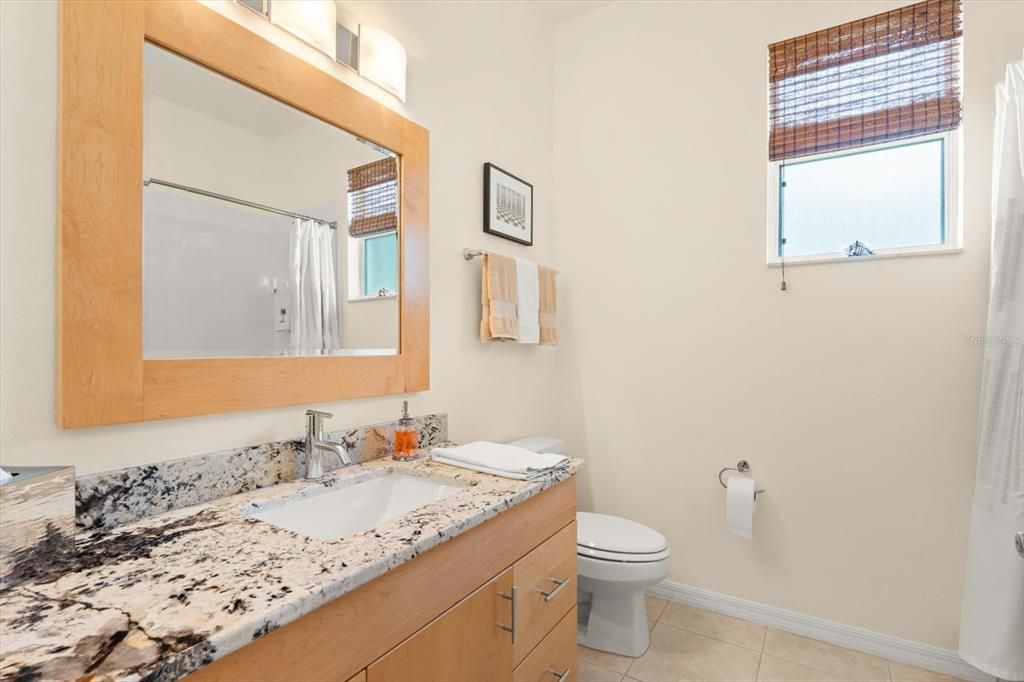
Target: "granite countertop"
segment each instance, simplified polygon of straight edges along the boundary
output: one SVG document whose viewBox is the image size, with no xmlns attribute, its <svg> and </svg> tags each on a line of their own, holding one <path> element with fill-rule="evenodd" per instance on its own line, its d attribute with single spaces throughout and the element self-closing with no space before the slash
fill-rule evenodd
<svg viewBox="0 0 1024 682">
<path fill-rule="evenodd" d="M 506 479 L 447 466 L 426 458 L 402 464 L 384 458 L 332 472 L 319 481 L 295 481 L 157 515 L 113 529 L 82 533 L 76 537 L 76 557 L 70 570 L 57 575 L 41 575 L 0 594 L 0 678 L 7 680 L 64 679 L 176 679 L 304 615 L 577 473 L 583 461 L 572 458 L 568 468 L 532 481 Z M 390 471 L 467 484 L 467 488 L 362 532 L 332 541 L 315 540 L 251 518 L 246 513 L 318 487 L 340 487 L 385 474 Z"/>
</svg>

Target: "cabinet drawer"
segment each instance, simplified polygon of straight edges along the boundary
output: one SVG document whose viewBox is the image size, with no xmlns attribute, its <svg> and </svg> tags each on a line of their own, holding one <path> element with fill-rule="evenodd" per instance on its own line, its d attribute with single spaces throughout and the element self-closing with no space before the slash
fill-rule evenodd
<svg viewBox="0 0 1024 682">
<path fill-rule="evenodd" d="M 511 571 L 506 571 L 369 666 L 366 679 L 371 682 L 502 682 L 510 679 L 511 637 L 503 626 L 511 616 L 509 602 L 501 595 L 510 593 L 512 582 Z M 393 608 L 402 608 L 397 603 Z"/>
<path fill-rule="evenodd" d="M 574 521 L 515 563 L 513 569 L 513 581 L 517 590 L 517 625 L 516 639 L 513 646 L 514 664 L 519 664 L 576 603 L 576 545 L 577 537 L 576 522 Z"/>
<path fill-rule="evenodd" d="M 523 661 L 514 671 L 513 682 L 573 682 L 577 679 L 576 666 L 577 640 L 577 612 L 575 606 L 558 623 L 555 627 Z"/>
</svg>

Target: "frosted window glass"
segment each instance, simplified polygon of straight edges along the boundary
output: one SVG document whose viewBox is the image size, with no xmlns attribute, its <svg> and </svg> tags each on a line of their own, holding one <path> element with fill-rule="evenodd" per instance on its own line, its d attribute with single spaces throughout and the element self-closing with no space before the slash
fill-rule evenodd
<svg viewBox="0 0 1024 682">
<path fill-rule="evenodd" d="M 782 164 L 780 172 L 780 237 L 785 238 L 785 245 L 780 244 L 780 255 L 793 256 L 839 253 L 855 241 L 860 241 L 873 250 L 891 248 L 942 244 L 944 240 L 944 140 L 938 139 L 881 149 L 857 152 L 827 158 Z"/>
<path fill-rule="evenodd" d="M 366 238 L 364 245 L 364 269 L 363 296 L 377 296 L 380 289 L 385 289 L 392 294 L 398 291 L 397 280 L 398 276 L 397 249 L 397 234 L 393 232 L 383 235 Z"/>
</svg>

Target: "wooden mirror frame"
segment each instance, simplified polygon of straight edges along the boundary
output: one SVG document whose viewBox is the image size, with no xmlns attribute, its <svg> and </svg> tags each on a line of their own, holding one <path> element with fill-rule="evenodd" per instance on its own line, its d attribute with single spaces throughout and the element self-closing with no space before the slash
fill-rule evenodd
<svg viewBox="0 0 1024 682">
<path fill-rule="evenodd" d="M 429 389 L 428 207 L 429 131 L 380 103 L 197 2 L 174 0 L 67 0 L 61 4 L 60 41 L 58 216 L 57 414 L 59 426 L 66 428 L 134 422 L 412 392 Z M 144 359 L 142 317 L 143 43 L 149 41 L 400 155 L 400 338 L 398 354 L 389 356 L 301 357 L 251 357 L 196 359 Z"/>
</svg>

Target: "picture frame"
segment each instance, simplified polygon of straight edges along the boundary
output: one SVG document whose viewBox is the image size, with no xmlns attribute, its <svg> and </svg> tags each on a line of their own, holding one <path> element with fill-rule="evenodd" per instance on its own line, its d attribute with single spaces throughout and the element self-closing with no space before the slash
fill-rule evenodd
<svg viewBox="0 0 1024 682">
<path fill-rule="evenodd" d="M 527 246 L 532 246 L 534 238 L 533 225 L 533 185 L 489 162 L 484 164 L 484 232 Z"/>
</svg>

